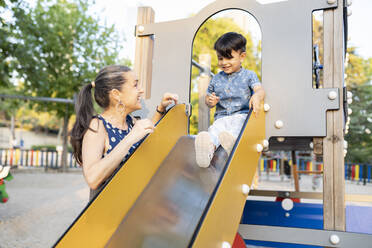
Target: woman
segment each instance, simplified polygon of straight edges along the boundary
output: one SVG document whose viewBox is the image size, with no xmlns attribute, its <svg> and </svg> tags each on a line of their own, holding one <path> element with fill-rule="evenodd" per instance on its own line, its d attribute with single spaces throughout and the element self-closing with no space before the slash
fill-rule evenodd
<svg viewBox="0 0 372 248">
<path fill-rule="evenodd" d="M 139 86 L 134 73 L 127 66 L 111 65 L 100 70 L 94 82 L 83 87 L 80 92 L 76 104 L 76 121 L 71 132 L 71 141 L 74 151 L 74 156 L 77 161 L 83 168 L 84 176 L 91 190 L 90 195 L 91 200 L 100 189 L 104 183 L 133 151 L 138 146 L 140 141 L 148 134 L 154 132 L 154 125 L 165 113 L 166 107 L 173 102 L 177 104 L 178 96 L 174 94 L 165 93 L 152 119 L 137 120 L 129 115 L 134 111 L 141 109 L 141 105 L 140 101 L 143 91 Z M 94 98 L 97 103 L 104 111 L 99 115 L 94 117 L 94 110 L 92 96 L 92 89 L 94 89 Z"/>
</svg>

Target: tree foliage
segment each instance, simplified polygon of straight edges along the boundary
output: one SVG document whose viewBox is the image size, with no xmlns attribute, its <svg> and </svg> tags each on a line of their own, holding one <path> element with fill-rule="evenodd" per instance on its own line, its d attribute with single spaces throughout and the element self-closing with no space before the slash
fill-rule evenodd
<svg viewBox="0 0 372 248">
<path fill-rule="evenodd" d="M 358 55 L 355 47 L 348 48 L 348 55 L 349 59 L 347 67 L 345 69 L 347 76 L 346 80 L 349 92 L 350 90 L 353 95 L 353 102 L 348 107 L 352 109 L 352 113 L 350 116 L 350 128 L 348 133 L 345 138 L 348 142 L 348 151 L 346 160 L 350 162 L 361 163 L 372 163 L 372 137 L 371 133 L 372 129 L 372 111 L 371 113 L 372 105 L 372 58 L 366 59 Z"/>
<path fill-rule="evenodd" d="M 4 16 L 11 11 L 9 4 L 17 1 L 15 0 L 10 0 L 8 4 L 4 0 L 0 0 L 0 89 L 3 90 L 7 87 L 11 87 L 10 80 L 12 73 L 11 60 L 12 54 L 15 48 L 10 39 L 12 36 L 12 32 L 10 23 Z"/>
<path fill-rule="evenodd" d="M 82 85 L 92 81 L 98 69 L 107 64 L 115 63 L 118 55 L 118 38 L 114 31 L 114 27 L 101 26 L 99 20 L 92 17 L 89 13 L 89 7 L 91 3 L 89 0 L 77 0 L 73 1 L 63 0 L 39 0 L 33 9 L 24 3 L 20 4 L 13 8 L 15 20 L 13 25 L 14 33 L 14 42 L 18 43 L 13 55 L 17 63 L 15 68 L 24 81 L 23 86 L 24 94 L 36 96 L 64 98 L 72 99 Z M 67 110 L 65 104 L 34 102 L 30 102 L 39 109 L 54 112 L 60 117 L 65 116 Z M 72 104 L 68 110 L 72 114 Z"/>
</svg>

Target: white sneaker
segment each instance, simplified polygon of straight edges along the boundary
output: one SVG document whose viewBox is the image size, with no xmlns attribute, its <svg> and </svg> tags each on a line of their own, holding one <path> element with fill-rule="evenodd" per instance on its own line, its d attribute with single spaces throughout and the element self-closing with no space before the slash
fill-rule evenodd
<svg viewBox="0 0 372 248">
<path fill-rule="evenodd" d="M 223 131 L 219 133 L 218 138 L 221 145 L 225 150 L 228 154 L 229 156 L 231 152 L 236 140 L 234 136 L 230 133 L 226 131 Z"/>
<path fill-rule="evenodd" d="M 210 136 L 208 132 L 204 131 L 199 133 L 196 137 L 195 142 L 195 147 L 196 161 L 199 167 L 201 167 L 205 168 L 209 166 L 214 154 L 215 148 Z"/>
</svg>

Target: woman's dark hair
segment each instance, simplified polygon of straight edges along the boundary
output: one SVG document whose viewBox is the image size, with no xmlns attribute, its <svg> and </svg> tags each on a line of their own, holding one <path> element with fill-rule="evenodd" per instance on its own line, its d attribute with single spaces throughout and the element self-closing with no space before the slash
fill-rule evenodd
<svg viewBox="0 0 372 248">
<path fill-rule="evenodd" d="M 232 55 L 231 54 L 232 50 L 239 52 L 245 52 L 246 50 L 246 38 L 240 34 L 235 32 L 228 32 L 218 38 L 214 45 L 214 48 L 219 55 L 223 57 L 231 59 Z"/>
<path fill-rule="evenodd" d="M 82 165 L 82 143 L 84 135 L 89 128 L 90 123 L 95 114 L 92 97 L 92 89 L 94 84 L 94 98 L 98 105 L 104 109 L 108 107 L 110 103 L 109 95 L 110 91 L 114 89 L 121 90 L 122 86 L 126 81 L 124 73 L 132 70 L 128 67 L 119 65 L 112 65 L 104 67 L 100 70 L 94 82 L 85 85 L 80 91 L 75 103 L 76 121 L 70 133 L 71 136 L 70 141 L 74 151 L 73 153 L 76 160 L 79 165 Z"/>
</svg>

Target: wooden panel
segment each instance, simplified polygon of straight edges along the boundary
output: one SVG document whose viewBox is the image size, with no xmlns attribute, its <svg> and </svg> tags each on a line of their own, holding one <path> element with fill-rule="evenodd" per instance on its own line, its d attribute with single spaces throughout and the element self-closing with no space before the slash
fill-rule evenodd
<svg viewBox="0 0 372 248">
<path fill-rule="evenodd" d="M 340 109 L 336 111 L 333 111 L 334 116 L 333 123 L 334 133 L 335 137 L 333 150 L 334 148 L 334 190 L 335 226 L 335 230 L 342 231 L 346 231 L 345 206 L 345 193 L 344 160 L 344 130 L 343 132 L 344 124 L 343 97 L 344 77 L 344 41 L 343 18 L 343 1 L 339 1 L 339 7 L 334 12 L 334 87 L 339 88 L 340 97 L 339 98 Z"/>
<path fill-rule="evenodd" d="M 345 197 L 344 170 L 343 141 L 344 143 L 343 130 L 344 119 L 343 114 L 342 95 L 344 71 L 343 68 L 344 63 L 343 60 L 344 47 L 343 42 L 343 6 L 342 1 L 339 1 L 339 7 L 334 10 L 324 11 L 324 87 L 329 88 L 334 87 L 339 89 L 340 110 L 332 111 L 327 112 L 327 135 L 324 139 L 323 146 L 324 152 L 323 156 L 324 162 L 323 189 L 324 217 L 324 229 L 345 231 Z"/>
<path fill-rule="evenodd" d="M 140 37 L 136 37 L 136 46 L 135 55 L 134 70 L 139 81 L 140 86 L 144 89 L 144 95 L 145 99 L 150 99 L 151 95 L 152 67 L 153 51 L 154 42 L 152 36 L 144 36 Z M 137 29 L 140 24 L 154 23 L 154 19 L 155 13 L 151 7 L 138 7 L 137 25 Z"/>
</svg>

